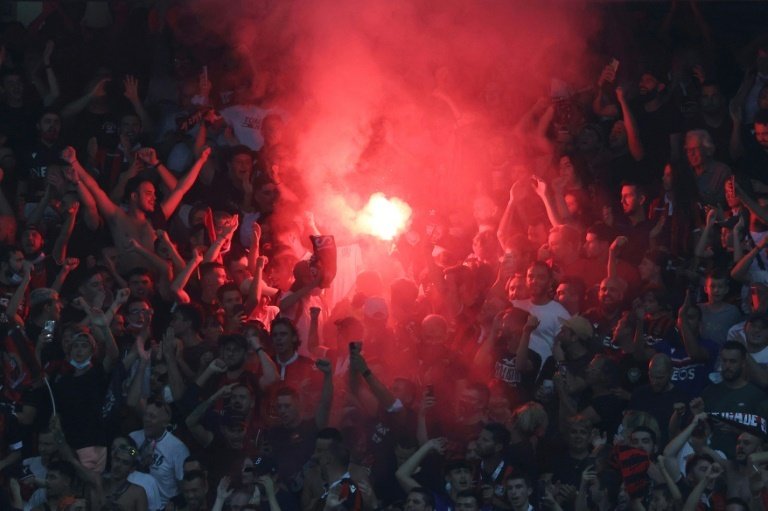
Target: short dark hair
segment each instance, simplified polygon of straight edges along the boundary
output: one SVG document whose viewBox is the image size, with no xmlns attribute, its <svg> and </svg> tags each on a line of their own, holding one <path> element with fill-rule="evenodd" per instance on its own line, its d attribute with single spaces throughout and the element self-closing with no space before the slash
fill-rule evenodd
<svg viewBox="0 0 768 511">
<path fill-rule="evenodd" d="M 685 465 L 685 473 L 687 477 L 690 474 L 696 465 L 697 464 L 702 461 L 706 461 L 710 463 L 714 463 L 714 459 L 707 454 L 695 454 L 689 458 Z"/>
<path fill-rule="evenodd" d="M 148 268 L 144 267 L 135 267 L 126 273 L 124 277 L 127 282 L 132 278 L 136 276 L 149 276 L 151 280 L 155 281 L 154 280 L 151 273 Z"/>
<path fill-rule="evenodd" d="M 768 125 L 768 109 L 761 109 L 756 112 L 756 113 L 754 117 L 754 124 Z"/>
<path fill-rule="evenodd" d="M 732 341 L 727 341 L 723 344 L 721 348 L 721 352 L 727 350 L 734 350 L 740 353 L 742 358 L 746 358 L 747 354 L 747 351 L 745 346 L 739 342 L 731 340 Z"/>
<path fill-rule="evenodd" d="M 206 275 L 215 269 L 220 268 L 226 270 L 226 269 L 222 264 L 214 262 L 208 262 L 202 263 L 199 267 L 200 274 L 201 278 L 208 276 Z"/>
<path fill-rule="evenodd" d="M 59 473 L 67 478 L 73 483 L 77 479 L 77 475 L 74 466 L 70 463 L 66 461 L 60 460 L 50 462 L 47 468 L 48 472 L 55 471 Z"/>
<path fill-rule="evenodd" d="M 655 432 L 651 429 L 645 426 L 639 426 L 635 428 L 631 432 L 630 436 L 635 433 L 638 432 L 643 432 L 649 434 L 654 444 L 657 444 L 657 436 Z"/>
<path fill-rule="evenodd" d="M 428 490 L 423 487 L 418 486 L 411 488 L 408 492 L 408 494 L 414 493 L 420 495 L 423 499 L 425 503 L 425 507 L 432 508 L 434 509 L 435 505 L 435 500 L 434 496 L 431 491 Z"/>
<path fill-rule="evenodd" d="M 456 496 L 456 500 L 463 498 L 474 498 L 479 507 L 481 500 L 477 492 L 471 489 L 466 489 L 468 490 L 463 490 L 458 492 Z"/>
<path fill-rule="evenodd" d="M 145 175 L 140 175 L 133 178 L 129 179 L 125 186 L 123 200 L 128 201 L 133 193 L 137 192 L 142 183 L 148 182 L 154 186 L 154 181 L 149 176 Z"/>
<path fill-rule="evenodd" d="M 240 291 L 239 287 L 233 282 L 228 282 L 217 288 L 216 295 L 219 302 L 223 301 L 224 293 L 235 291 L 242 297 L 242 293 Z"/>
<path fill-rule="evenodd" d="M 270 328 L 270 332 L 274 331 L 275 326 L 283 325 L 290 330 L 297 340 L 294 344 L 294 348 L 297 350 L 301 343 L 301 339 L 298 331 L 296 327 L 292 321 L 288 318 L 280 316 L 271 321 Z"/>
<path fill-rule="evenodd" d="M 509 445 L 511 437 L 511 435 L 509 431 L 502 423 L 492 422 L 485 425 L 482 429 L 489 431 L 493 438 L 494 444 L 499 444 L 505 447 Z"/>
<path fill-rule="evenodd" d="M 200 306 L 194 303 L 190 302 L 191 303 L 177 304 L 172 313 L 178 313 L 184 321 L 190 322 L 193 330 L 199 331 L 202 326 L 203 317 L 203 313 Z"/>
</svg>

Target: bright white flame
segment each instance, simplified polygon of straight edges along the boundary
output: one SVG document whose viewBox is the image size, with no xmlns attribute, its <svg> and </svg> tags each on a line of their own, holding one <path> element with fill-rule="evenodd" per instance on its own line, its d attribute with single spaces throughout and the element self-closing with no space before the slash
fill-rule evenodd
<svg viewBox="0 0 768 511">
<path fill-rule="evenodd" d="M 397 235 L 404 231 L 408 224 L 412 211 L 410 206 L 398 198 L 387 198 L 383 193 L 375 193 L 370 198 L 367 204 L 358 214 L 356 220 L 357 227 L 364 232 L 384 240 L 391 240 Z"/>
</svg>

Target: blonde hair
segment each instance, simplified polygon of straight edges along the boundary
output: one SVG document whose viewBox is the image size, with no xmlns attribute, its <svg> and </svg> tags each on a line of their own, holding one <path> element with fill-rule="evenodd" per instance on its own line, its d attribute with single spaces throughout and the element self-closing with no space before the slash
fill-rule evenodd
<svg viewBox="0 0 768 511">
<path fill-rule="evenodd" d="M 530 401 L 519 406 L 513 411 L 512 420 L 515 428 L 524 436 L 529 437 L 534 435 L 541 430 L 546 428 L 548 424 L 548 416 L 543 406 L 539 402 Z"/>
</svg>

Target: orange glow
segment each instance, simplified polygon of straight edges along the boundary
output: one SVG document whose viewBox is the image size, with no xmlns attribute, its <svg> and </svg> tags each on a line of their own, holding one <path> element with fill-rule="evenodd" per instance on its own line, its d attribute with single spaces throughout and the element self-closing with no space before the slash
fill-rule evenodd
<svg viewBox="0 0 768 511">
<path fill-rule="evenodd" d="M 410 206 L 398 198 L 387 198 L 383 193 L 375 193 L 370 198 L 367 204 L 358 214 L 356 220 L 357 227 L 361 231 L 384 240 L 391 240 L 406 229 L 412 211 Z"/>
</svg>

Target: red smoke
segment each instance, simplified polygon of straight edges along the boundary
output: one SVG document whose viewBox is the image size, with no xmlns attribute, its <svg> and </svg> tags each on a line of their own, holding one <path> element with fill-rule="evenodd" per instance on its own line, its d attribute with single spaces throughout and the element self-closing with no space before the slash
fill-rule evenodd
<svg viewBox="0 0 768 511">
<path fill-rule="evenodd" d="M 472 200 L 476 195 L 504 195 L 519 170 L 531 171 L 542 155 L 531 149 L 525 133 L 515 133 L 515 121 L 540 98 L 549 98 L 552 76 L 580 87 L 592 83 L 597 73 L 584 60 L 587 41 L 598 24 L 583 2 L 432 0 L 340 0 L 229 2 L 198 0 L 186 3 L 184 16 L 194 16 L 203 34 L 212 34 L 239 52 L 238 81 L 249 77 L 258 96 L 264 94 L 265 106 L 284 114 L 292 143 L 283 148 L 284 156 L 304 182 L 305 206 L 313 211 L 324 231 L 338 234 L 358 232 L 357 214 L 374 191 L 401 198 L 417 210 L 435 208 L 470 215 Z M 491 172 L 502 163 L 509 163 L 500 177 Z"/>
</svg>

